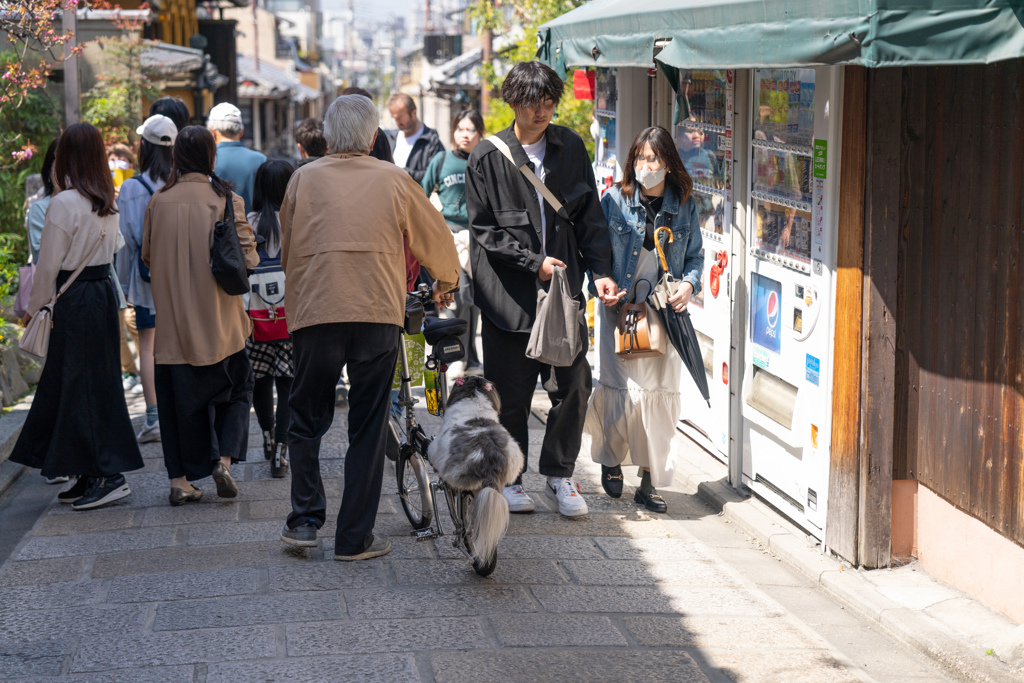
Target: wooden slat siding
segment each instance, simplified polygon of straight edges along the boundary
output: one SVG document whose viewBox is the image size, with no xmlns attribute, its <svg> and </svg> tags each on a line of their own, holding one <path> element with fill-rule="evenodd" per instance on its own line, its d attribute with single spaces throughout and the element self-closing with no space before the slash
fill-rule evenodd
<svg viewBox="0 0 1024 683">
<path fill-rule="evenodd" d="M 848 65 L 844 70 L 842 148 L 840 158 L 840 185 L 837 236 L 836 317 L 833 363 L 833 399 L 829 491 L 825 544 L 854 565 L 859 564 L 857 537 L 858 529 L 861 358 L 861 334 L 864 228 L 864 203 L 866 160 L 866 121 L 867 105 L 866 68 Z"/>
<path fill-rule="evenodd" d="M 872 169 L 865 195 L 864 260 L 864 309 L 862 327 L 862 350 L 860 489 L 858 549 L 860 565 L 871 568 L 888 565 L 891 553 L 891 513 L 895 402 L 895 366 L 897 295 L 897 263 L 900 227 L 902 74 L 899 68 L 871 69 L 868 76 L 867 147 L 867 167 Z"/>
<path fill-rule="evenodd" d="M 894 431 L 893 479 L 913 479 L 918 473 L 917 459 L 921 402 L 921 380 L 918 356 L 907 349 L 907 330 L 919 330 L 923 297 L 923 277 L 908 275 L 921 273 L 926 245 L 934 241 L 925 239 L 925 211 L 909 209 L 923 206 L 926 171 L 932 147 L 928 143 L 926 126 L 927 116 L 927 91 L 925 78 L 913 78 L 909 69 L 902 69 L 901 179 L 900 252 L 897 329 L 896 408 Z"/>
<path fill-rule="evenodd" d="M 1019 272 L 1024 239 L 1024 59 L 987 66 L 910 68 L 903 70 L 900 213 L 898 320 L 900 368 L 895 424 L 906 418 L 906 456 L 894 461 L 894 473 L 913 476 L 954 505 L 1024 546 L 1024 427 L 1024 295 L 1024 279 Z M 882 170 L 873 163 L 866 170 L 870 181 Z M 894 439 L 897 454 L 901 439 Z"/>
</svg>

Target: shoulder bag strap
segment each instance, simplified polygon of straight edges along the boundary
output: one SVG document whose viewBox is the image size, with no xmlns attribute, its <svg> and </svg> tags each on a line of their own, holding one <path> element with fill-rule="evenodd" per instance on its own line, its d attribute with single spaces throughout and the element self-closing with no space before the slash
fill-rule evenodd
<svg viewBox="0 0 1024 683">
<path fill-rule="evenodd" d="M 518 166 L 518 169 L 551 206 L 555 209 L 556 213 L 565 220 L 572 223 L 562 204 L 547 187 L 526 164 Z M 515 166 L 516 165 L 509 147 L 498 135 L 494 135 L 486 139 L 490 142 Z"/>
<path fill-rule="evenodd" d="M 78 277 L 87 265 L 96 255 L 101 247 L 106 235 L 106 230 L 102 231 L 99 239 L 88 256 L 84 259 L 82 263 L 72 274 L 53 298 L 51 303 L 55 303 L 56 301 Z"/>
<path fill-rule="evenodd" d="M 145 181 L 141 175 L 133 178 L 141 183 L 145 189 L 146 189 L 150 196 L 154 195 L 155 191 L 149 183 Z"/>
</svg>

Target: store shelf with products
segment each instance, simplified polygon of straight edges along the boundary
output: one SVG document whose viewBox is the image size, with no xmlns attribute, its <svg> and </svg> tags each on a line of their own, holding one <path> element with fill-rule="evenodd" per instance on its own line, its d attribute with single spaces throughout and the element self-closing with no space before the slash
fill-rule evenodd
<svg viewBox="0 0 1024 683">
<path fill-rule="evenodd" d="M 754 247 L 750 247 L 750 254 L 755 257 L 771 263 L 775 263 L 782 266 L 808 275 L 811 271 L 810 265 L 796 259 L 779 255 L 775 253 Z"/>
<path fill-rule="evenodd" d="M 687 129 L 705 132 L 724 133 L 729 130 L 726 126 L 701 122 L 692 120 L 683 120 L 678 125 Z"/>
<path fill-rule="evenodd" d="M 792 144 L 766 140 L 756 138 L 751 141 L 751 145 L 756 148 L 767 149 L 789 153 L 807 157 L 813 157 L 813 150 L 810 146 Z"/>
<path fill-rule="evenodd" d="M 693 187 L 693 191 L 703 194 L 712 196 L 723 197 L 727 196 L 725 190 L 710 186 L 700 183 L 694 182 Z"/>
<path fill-rule="evenodd" d="M 797 201 L 781 195 L 762 191 L 752 191 L 751 196 L 756 199 L 766 202 L 776 204 L 806 212 L 810 212 L 812 207 L 810 203 L 806 202 Z"/>
</svg>

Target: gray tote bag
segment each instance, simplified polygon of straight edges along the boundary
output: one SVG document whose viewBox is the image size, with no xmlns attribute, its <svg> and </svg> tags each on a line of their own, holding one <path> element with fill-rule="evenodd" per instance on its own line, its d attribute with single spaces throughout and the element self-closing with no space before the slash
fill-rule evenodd
<svg viewBox="0 0 1024 683">
<path fill-rule="evenodd" d="M 585 311 L 571 294 L 565 268 L 556 266 L 547 292 L 542 287 L 538 291 L 536 319 L 531 334 L 526 353 L 527 357 L 548 365 L 559 367 L 571 366 L 584 347 L 580 329 L 585 322 Z"/>
</svg>

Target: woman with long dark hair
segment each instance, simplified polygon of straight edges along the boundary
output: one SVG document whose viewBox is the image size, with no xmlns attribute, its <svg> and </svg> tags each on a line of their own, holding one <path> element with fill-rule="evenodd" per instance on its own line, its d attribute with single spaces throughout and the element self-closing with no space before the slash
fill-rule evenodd
<svg viewBox="0 0 1024 683">
<path fill-rule="evenodd" d="M 173 165 L 165 186 L 152 197 L 146 210 L 143 227 L 142 261 L 150 270 L 153 298 L 158 314 L 154 349 L 156 397 L 159 407 L 163 453 L 170 484 L 170 505 L 179 505 L 202 498 L 202 490 L 190 483 L 212 475 L 219 497 L 234 498 L 239 492 L 229 468 L 232 463 L 246 458 L 253 375 L 244 347 L 252 327 L 240 296 L 228 295 L 216 282 L 209 264 L 214 225 L 224 217 L 227 201 L 233 206 L 235 226 L 248 269 L 259 264 L 252 229 L 246 220 L 243 201 L 213 171 L 216 149 L 211 132 L 200 126 L 188 126 L 178 131 L 172 153 Z"/>
<path fill-rule="evenodd" d="M 679 387 L 682 375 L 682 360 L 671 345 L 662 356 L 626 360 L 614 353 L 618 304 L 624 301 L 639 303 L 652 292 L 660 277 L 655 241 L 655 231 L 663 227 L 671 229 L 673 240 L 664 247 L 668 269 L 679 284 L 667 301 L 676 312 L 684 311 L 693 293 L 700 291 L 704 257 L 696 203 L 692 195 L 693 181 L 682 163 L 669 132 L 658 126 L 642 130 L 629 149 L 622 181 L 605 194 L 601 203 L 609 228 L 612 245 L 612 272 L 621 294 L 616 306 L 600 306 L 600 378 L 589 402 L 584 431 L 594 461 L 602 465 L 602 485 L 607 494 L 616 499 L 622 495 L 623 479 L 621 465 L 627 461 L 640 468 L 641 484 L 633 500 L 654 512 L 666 512 L 667 506 L 655 487 L 671 485 L 676 462 L 671 450 L 674 431 L 682 409 Z"/>
<path fill-rule="evenodd" d="M 101 132 L 89 124 L 75 124 L 64 131 L 55 150 L 54 172 L 58 193 L 52 197 L 47 213 L 25 322 L 37 313 L 71 277 L 79 267 L 85 266 L 54 306 L 48 354 L 32 405 L 10 461 L 40 469 L 45 477 L 76 476 L 78 481 L 57 497 L 77 510 L 94 509 L 125 497 L 131 492 L 123 473 L 143 467 L 121 386 L 117 285 L 112 280 L 111 262 L 118 243 L 118 215 Z"/>
<path fill-rule="evenodd" d="M 256 272 L 250 276 L 251 289 L 248 304 L 255 331 L 246 346 L 254 374 L 253 404 L 262 433 L 264 457 L 271 462 L 271 476 L 282 479 L 287 473 L 287 437 L 289 422 L 288 400 L 294 375 L 293 345 L 284 322 L 285 275 L 281 266 L 281 233 L 279 214 L 289 180 L 294 172 L 294 167 L 284 160 L 268 160 L 257 169 L 254 185 L 253 210 L 247 217 L 257 237 L 260 262 Z M 276 423 L 273 394 L 275 386 L 277 390 Z"/>
<path fill-rule="evenodd" d="M 148 118 L 136 131 L 141 137 L 139 145 L 139 174 L 123 183 L 117 200 L 120 213 L 120 229 L 127 246 L 117 255 L 119 277 L 126 286 L 125 295 L 128 303 L 133 306 L 135 323 L 139 338 L 138 350 L 142 390 L 146 405 L 146 419 L 137 436 L 139 443 L 159 441 L 161 437 L 154 377 L 155 311 L 149 271 L 141 261 L 144 216 L 151 197 L 164 186 L 172 167 L 172 147 L 178 131 L 175 125 L 167 116 L 155 115 Z"/>
<path fill-rule="evenodd" d="M 31 259 L 32 263 L 38 263 L 41 235 L 45 223 L 45 215 L 51 199 L 56 191 L 52 172 L 58 140 L 52 140 L 45 153 L 41 170 L 42 187 L 32 201 L 27 212 L 26 219 Z"/>
<path fill-rule="evenodd" d="M 475 346 L 480 314 L 473 302 L 473 285 L 469 257 L 469 246 L 470 236 L 466 203 L 465 172 L 469 155 L 486 134 L 482 115 L 476 109 L 466 109 L 457 113 L 452 119 L 453 150 L 439 152 L 429 163 L 421 184 L 429 196 L 437 193 L 441 212 L 454 236 L 459 253 L 461 266 L 459 291 L 455 293 L 455 307 L 449 313 L 467 321 L 469 326 L 462 340 L 467 352 L 466 362 L 456 361 L 449 370 L 450 376 L 457 377 L 463 374 L 483 375 L 483 368 Z"/>
</svg>

